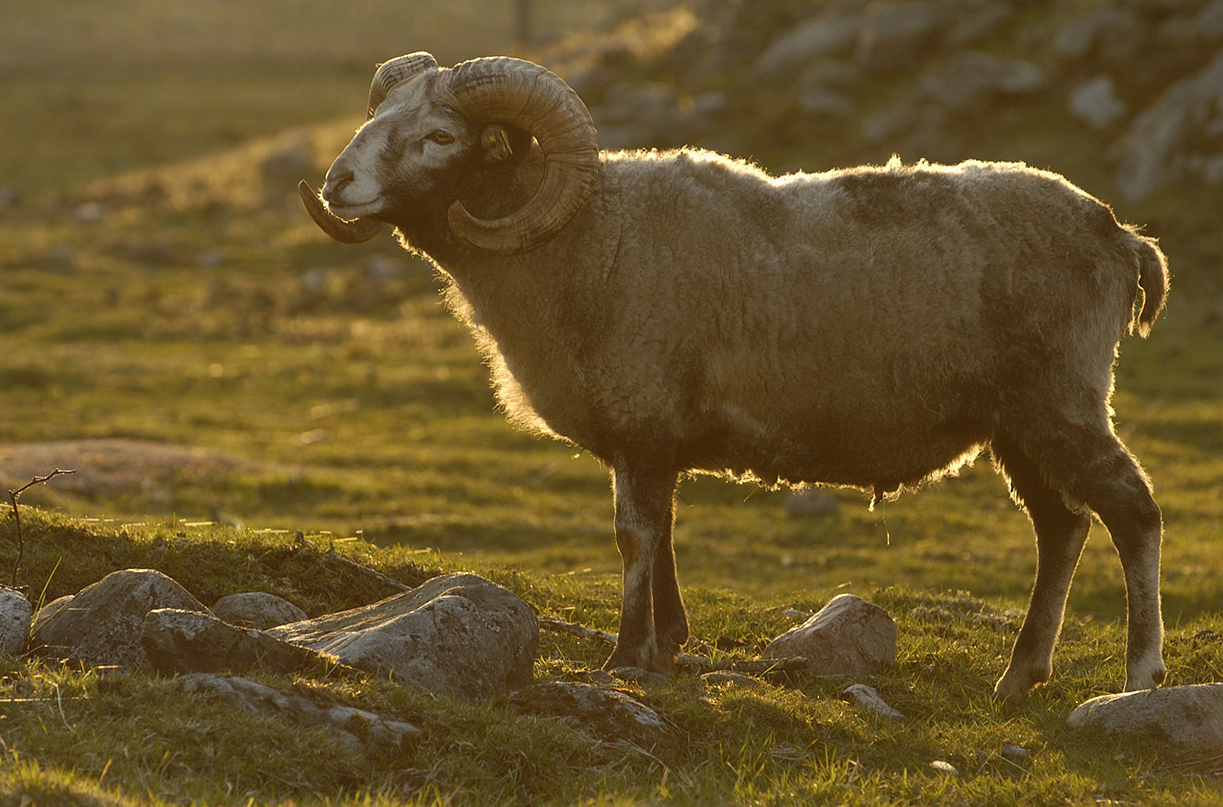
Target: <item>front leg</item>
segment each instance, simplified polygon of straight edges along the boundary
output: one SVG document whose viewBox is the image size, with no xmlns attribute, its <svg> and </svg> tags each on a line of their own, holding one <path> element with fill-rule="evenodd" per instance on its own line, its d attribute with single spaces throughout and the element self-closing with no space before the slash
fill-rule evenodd
<svg viewBox="0 0 1223 807">
<path fill-rule="evenodd" d="M 605 669 L 629 666 L 665 672 L 672 670 L 679 645 L 687 636 L 687 624 L 675 574 L 672 541 L 674 497 L 678 474 L 670 469 L 659 469 L 646 462 L 620 462 L 614 470 L 613 485 L 615 504 L 615 538 L 623 563 L 623 597 L 618 639 L 615 649 L 604 665 Z"/>
</svg>

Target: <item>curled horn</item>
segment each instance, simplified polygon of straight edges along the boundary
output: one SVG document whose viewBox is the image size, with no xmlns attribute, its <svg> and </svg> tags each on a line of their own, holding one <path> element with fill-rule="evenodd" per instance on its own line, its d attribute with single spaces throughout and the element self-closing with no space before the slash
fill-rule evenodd
<svg viewBox="0 0 1223 807">
<path fill-rule="evenodd" d="M 306 210 L 314 221 L 325 233 L 341 243 L 354 244 L 370 240 L 382 230 L 382 223 L 372 219 L 360 219 L 348 220 L 337 217 L 327 208 L 321 198 L 306 181 L 302 180 L 297 187 Z M 424 72 L 439 69 L 433 55 L 423 52 L 417 52 L 392 59 L 378 67 L 371 82 L 367 112 L 367 119 L 371 119 L 392 88 Z"/>
<path fill-rule="evenodd" d="M 436 60 L 431 54 L 422 51 L 397 57 L 379 65 L 371 82 L 367 112 L 367 120 L 372 119 L 378 107 L 385 99 L 391 89 L 426 71 L 436 71 L 438 67 Z"/>
<path fill-rule="evenodd" d="M 521 209 L 500 219 L 486 220 L 476 218 L 457 200 L 448 210 L 451 231 L 461 241 L 480 250 L 501 254 L 515 254 L 532 250 L 554 237 L 586 204 L 597 176 L 599 163 L 596 131 L 586 105 L 562 79 L 545 68 L 528 61 L 506 57 L 491 57 L 464 62 L 443 73 L 444 88 L 454 97 L 459 111 L 472 121 L 513 125 L 532 134 L 546 157 L 543 178 L 535 194 Z"/>
</svg>

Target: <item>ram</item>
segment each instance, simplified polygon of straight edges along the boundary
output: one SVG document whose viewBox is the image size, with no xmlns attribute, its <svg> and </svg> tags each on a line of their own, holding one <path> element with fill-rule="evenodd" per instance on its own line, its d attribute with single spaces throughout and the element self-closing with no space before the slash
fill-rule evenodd
<svg viewBox="0 0 1223 807">
<path fill-rule="evenodd" d="M 556 75 L 528 61 L 492 56 L 441 69 L 428 53 L 415 53 L 381 64 L 371 84 L 367 121 L 330 167 L 320 194 L 301 182 L 302 199 L 319 227 L 341 242 L 363 242 L 393 224 L 405 247 L 428 256 L 447 283 L 450 303 L 488 358 L 500 403 L 513 421 L 584 447 L 611 469 L 615 532 L 624 570 L 619 639 L 606 665 L 668 670 L 689 634 L 672 547 L 675 490 L 683 474 L 709 473 L 773 484 L 853 486 L 881 497 L 951 472 L 987 447 L 1034 526 L 1039 556 L 1031 603 L 996 694 L 1016 701 L 1048 678 L 1069 588 L 1094 512 L 1107 527 L 1120 556 L 1128 595 L 1127 690 L 1152 687 L 1164 676 L 1159 589 L 1161 515 L 1144 472 L 1113 431 L 1109 402 L 1117 345 L 1127 330 L 1146 335 L 1165 304 L 1167 265 L 1154 241 L 1117 222 L 1109 208 L 1056 175 L 1014 163 L 900 164 L 773 177 L 748 164 L 703 151 L 600 153 L 591 116 L 577 95 Z"/>
</svg>

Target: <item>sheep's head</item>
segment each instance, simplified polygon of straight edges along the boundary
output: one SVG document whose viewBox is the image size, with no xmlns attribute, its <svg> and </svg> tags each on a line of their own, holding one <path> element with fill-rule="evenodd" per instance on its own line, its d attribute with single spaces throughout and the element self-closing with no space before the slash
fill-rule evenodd
<svg viewBox="0 0 1223 807">
<path fill-rule="evenodd" d="M 598 170 L 597 136 L 588 111 L 575 92 L 556 75 L 531 62 L 501 56 L 466 61 L 449 69 L 439 68 L 432 55 L 421 52 L 398 57 L 380 66 L 371 82 L 367 121 L 331 166 L 321 193 L 317 195 L 304 180 L 298 185 L 305 207 L 322 230 L 340 242 L 357 243 L 375 237 L 392 207 L 416 199 L 436 198 L 456 167 L 476 158 L 492 163 L 510 156 L 506 126 L 534 137 L 544 155 L 544 175 L 534 196 L 518 210 L 499 219 L 477 219 L 456 199 L 448 205 L 447 216 L 451 232 L 461 243 L 490 253 L 514 254 L 534 249 L 554 237 L 586 204 Z"/>
</svg>

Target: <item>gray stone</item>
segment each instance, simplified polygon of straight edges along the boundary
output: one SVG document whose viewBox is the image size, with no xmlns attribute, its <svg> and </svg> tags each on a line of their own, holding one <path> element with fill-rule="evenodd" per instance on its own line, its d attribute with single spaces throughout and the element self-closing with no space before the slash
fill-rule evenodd
<svg viewBox="0 0 1223 807">
<path fill-rule="evenodd" d="M 853 675 L 874 673 L 895 663 L 897 631 L 895 624 L 885 610 L 854 595 L 844 594 L 836 596 L 818 612 L 802 624 L 774 639 L 764 650 L 765 656 L 771 658 L 802 657 L 808 659 L 808 671 L 818 675 Z"/>
<path fill-rule="evenodd" d="M 1064 25 L 1053 38 L 1053 45 L 1056 53 L 1064 59 L 1081 59 L 1093 56 L 1112 63 L 1121 63 L 1132 57 L 1141 45 L 1145 35 L 1145 27 L 1135 10 L 1114 5 L 1096 4 L 1093 9 Z"/>
<path fill-rule="evenodd" d="M 1125 197 L 1131 201 L 1141 199 L 1158 189 L 1186 178 L 1193 166 L 1206 164 L 1215 154 L 1193 155 L 1190 145 L 1200 140 L 1212 141 L 1210 134 L 1216 125 L 1223 124 L 1218 112 L 1223 106 L 1223 49 L 1201 71 L 1174 84 L 1156 102 L 1137 117 L 1120 145 L 1121 155 L 1116 176 L 1116 183 Z"/>
<path fill-rule="evenodd" d="M 509 705 L 520 713 L 555 717 L 575 729 L 607 742 L 627 741 L 656 753 L 676 749 L 676 737 L 657 712 L 622 692 L 590 684 L 552 681 L 536 684 L 514 692 L 509 698 Z"/>
<path fill-rule="evenodd" d="M 147 657 L 140 640 L 140 627 L 147 613 L 160 607 L 206 612 L 207 608 L 174 580 L 155 570 L 123 570 L 114 572 L 76 594 L 55 601 L 39 611 L 34 620 L 32 646 L 40 655 L 97 666 L 112 666 L 134 669 L 146 666 Z"/>
<path fill-rule="evenodd" d="M 174 609 L 155 609 L 147 613 L 140 628 L 140 639 L 151 667 L 165 673 L 210 672 L 261 670 L 279 673 L 325 671 L 336 659 L 310 649 L 288 643 L 258 630 L 231 625 L 207 613 Z"/>
<path fill-rule="evenodd" d="M 1069 727 L 1077 730 L 1102 733 L 1109 736 L 1134 740 L 1153 752 L 1190 753 L 1196 757 L 1208 757 L 1223 754 L 1223 682 L 1183 686 L 1176 686 L 1096 697 L 1085 702 L 1072 711 L 1068 718 Z"/>
<path fill-rule="evenodd" d="M 21 592 L 5 586 L 0 586 L 0 655 L 17 655 L 25 652 L 30 636 L 32 608 L 27 597 Z"/>
<path fill-rule="evenodd" d="M 928 96 L 949 109 L 966 109 L 1003 96 L 1028 94 L 1043 89 L 1047 83 L 1047 76 L 1040 66 L 1032 62 L 1020 59 L 1002 57 L 978 51 L 962 51 L 951 56 L 922 79 L 921 87 Z"/>
<path fill-rule="evenodd" d="M 873 2 L 864 16 L 856 46 L 855 57 L 858 64 L 867 70 L 876 73 L 894 72 L 912 68 L 928 55 L 946 21 L 947 4 L 901 2 Z"/>
<path fill-rule="evenodd" d="M 1223 0 L 1214 0 L 1202 6 L 1195 14 L 1172 17 L 1160 25 L 1157 36 L 1160 44 L 1167 47 L 1180 48 L 1196 45 L 1200 43 L 1212 43 L 1223 39 Z M 1186 3 L 1183 7 L 1190 11 L 1194 8 L 1191 4 Z"/>
<path fill-rule="evenodd" d="M 1107 75 L 1100 75 L 1080 83 L 1072 89 L 1069 99 L 1069 109 L 1074 116 L 1096 130 L 1105 129 L 1126 115 L 1127 107 L 1116 95 L 1113 79 Z"/>
<path fill-rule="evenodd" d="M 399 751 L 422 736 L 423 732 L 416 726 L 368 711 L 284 691 L 239 677 L 224 677 L 194 672 L 179 679 L 177 685 L 185 692 L 202 694 L 254 714 L 287 719 L 304 727 L 325 729 L 335 733 L 342 742 L 354 750 L 371 750 L 381 753 Z"/>
<path fill-rule="evenodd" d="M 857 14 L 834 15 L 824 14 L 810 19 L 778 37 L 768 46 L 752 67 L 751 72 L 755 79 L 771 80 L 799 70 L 813 60 L 845 54 L 853 48 L 857 40 L 862 22 L 861 16 Z"/>
<path fill-rule="evenodd" d="M 538 644 L 539 622 L 529 605 L 509 591 L 478 576 L 461 573 L 437 577 L 412 590 L 367 606 L 269 629 L 268 634 L 337 657 L 342 663 L 383 676 L 428 692 L 453 695 L 466 700 L 485 700 L 530 682 Z"/>
<path fill-rule="evenodd" d="M 982 0 L 966 7 L 944 36 L 944 44 L 950 48 L 962 48 L 970 46 L 995 32 L 1001 24 L 1010 18 L 1014 12 L 1012 5 L 991 0 Z"/>
<path fill-rule="evenodd" d="M 213 605 L 211 611 L 216 617 L 233 625 L 261 630 L 307 619 L 308 615 L 301 609 L 292 603 L 278 596 L 264 592 L 244 592 L 228 595 L 217 600 Z"/>
<path fill-rule="evenodd" d="M 902 720 L 904 714 L 887 704 L 878 691 L 874 688 L 864 684 L 856 683 L 845 689 L 842 694 L 842 699 L 860 706 L 871 712 L 892 720 Z"/>
</svg>

